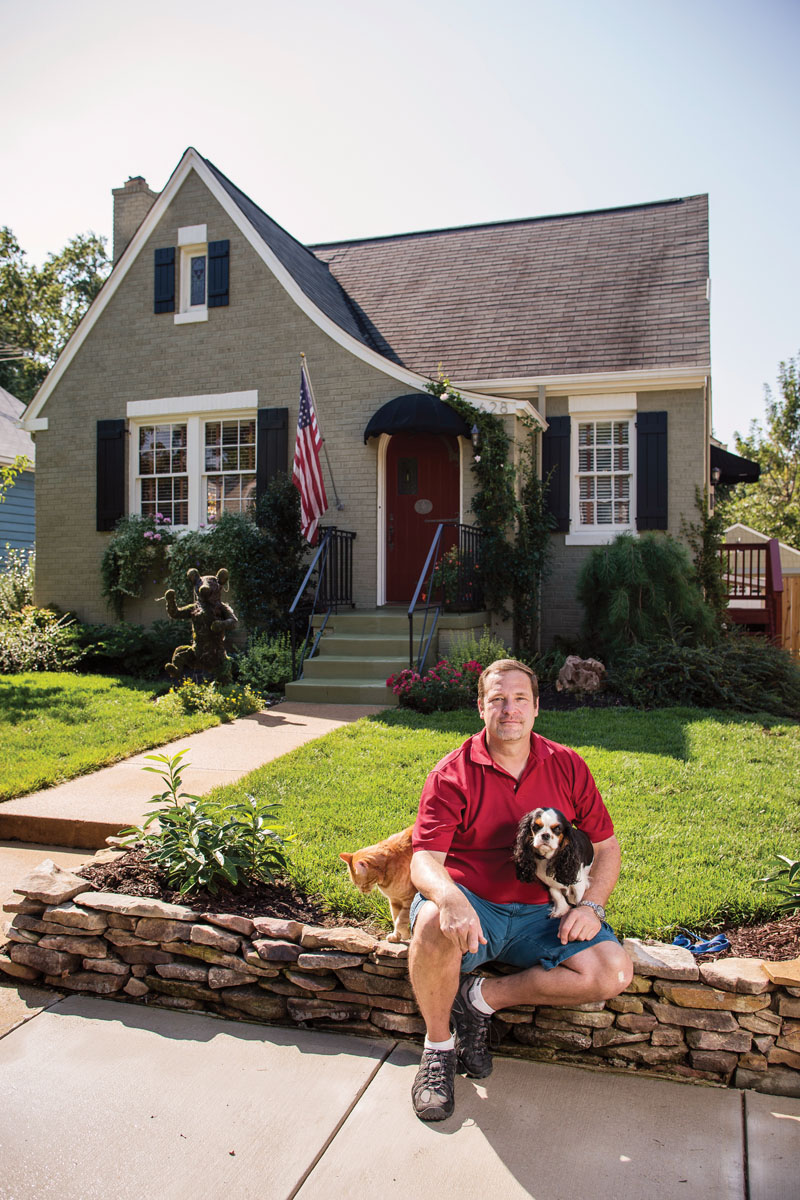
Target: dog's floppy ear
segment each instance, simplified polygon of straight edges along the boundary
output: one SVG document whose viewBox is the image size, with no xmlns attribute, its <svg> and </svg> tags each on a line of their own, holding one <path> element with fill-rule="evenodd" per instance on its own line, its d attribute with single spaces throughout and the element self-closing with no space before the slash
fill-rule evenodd
<svg viewBox="0 0 800 1200">
<path fill-rule="evenodd" d="M 533 829 L 534 813 L 528 813 L 521 819 L 514 847 L 513 856 L 517 878 L 523 882 L 534 882 L 536 878 L 536 860 L 534 855 L 533 838 Z"/>
</svg>

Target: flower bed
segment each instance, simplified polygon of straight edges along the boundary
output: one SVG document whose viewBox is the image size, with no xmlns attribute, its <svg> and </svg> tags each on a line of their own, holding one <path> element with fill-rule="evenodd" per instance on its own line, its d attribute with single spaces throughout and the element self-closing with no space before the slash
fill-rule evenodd
<svg viewBox="0 0 800 1200">
<path fill-rule="evenodd" d="M 13 915 L 6 948 L 0 954 L 0 970 L 8 976 L 57 988 L 216 1014 L 231 1019 L 339 1029 L 352 1033 L 421 1039 L 424 1029 L 407 975 L 407 945 L 383 941 L 356 927 L 326 928 L 284 919 L 195 912 L 186 906 L 88 889 L 87 881 L 46 862 L 14 889 L 21 898 L 5 906 Z M 684 1079 L 744 1087 L 774 1094 L 800 1096 L 800 987 L 772 983 L 760 960 L 737 958 L 698 964 L 687 949 L 628 938 L 624 944 L 636 967 L 631 987 L 614 1000 L 571 1008 L 520 1006 L 494 1018 L 500 1053 L 586 1065 L 653 1071 Z"/>
</svg>

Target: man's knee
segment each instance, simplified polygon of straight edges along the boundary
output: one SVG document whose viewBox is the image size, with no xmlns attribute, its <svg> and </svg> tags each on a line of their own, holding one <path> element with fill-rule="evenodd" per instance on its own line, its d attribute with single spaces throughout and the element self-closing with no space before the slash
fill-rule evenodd
<svg viewBox="0 0 800 1200">
<path fill-rule="evenodd" d="M 633 964 L 629 956 L 621 946 L 613 942 L 600 943 L 599 948 L 601 952 L 595 978 L 600 993 L 596 999 L 608 1000 L 618 995 L 628 987 L 633 977 Z"/>
</svg>

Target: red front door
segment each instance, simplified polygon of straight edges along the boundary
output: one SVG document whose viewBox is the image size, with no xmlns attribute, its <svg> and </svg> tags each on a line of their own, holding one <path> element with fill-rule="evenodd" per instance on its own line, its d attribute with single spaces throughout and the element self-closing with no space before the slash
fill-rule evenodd
<svg viewBox="0 0 800 1200">
<path fill-rule="evenodd" d="M 459 517 L 459 448 L 456 436 L 417 434 L 394 434 L 388 444 L 386 472 L 386 600 L 390 603 L 406 603 L 411 600 L 428 552 L 438 521 L 457 521 Z M 455 530 L 451 530 L 441 548 L 448 548 L 455 540 Z"/>
</svg>

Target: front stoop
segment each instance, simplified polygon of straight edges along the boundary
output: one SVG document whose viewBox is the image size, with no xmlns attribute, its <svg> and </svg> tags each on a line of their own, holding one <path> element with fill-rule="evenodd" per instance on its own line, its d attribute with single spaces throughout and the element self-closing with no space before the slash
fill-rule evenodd
<svg viewBox="0 0 800 1200">
<path fill-rule="evenodd" d="M 303 678 L 286 685 L 285 694 L 288 700 L 324 703 L 364 703 L 397 705 L 398 699 L 386 685 L 386 679 L 409 666 L 409 625 L 406 610 L 401 608 L 382 609 L 345 611 L 332 616 L 321 641 L 317 657 L 305 661 Z M 440 632 L 444 630 L 478 628 L 488 623 L 488 613 L 463 615 L 444 614 L 439 620 L 427 662 L 436 662 Z M 415 649 L 422 627 L 422 617 L 414 617 Z"/>
</svg>

